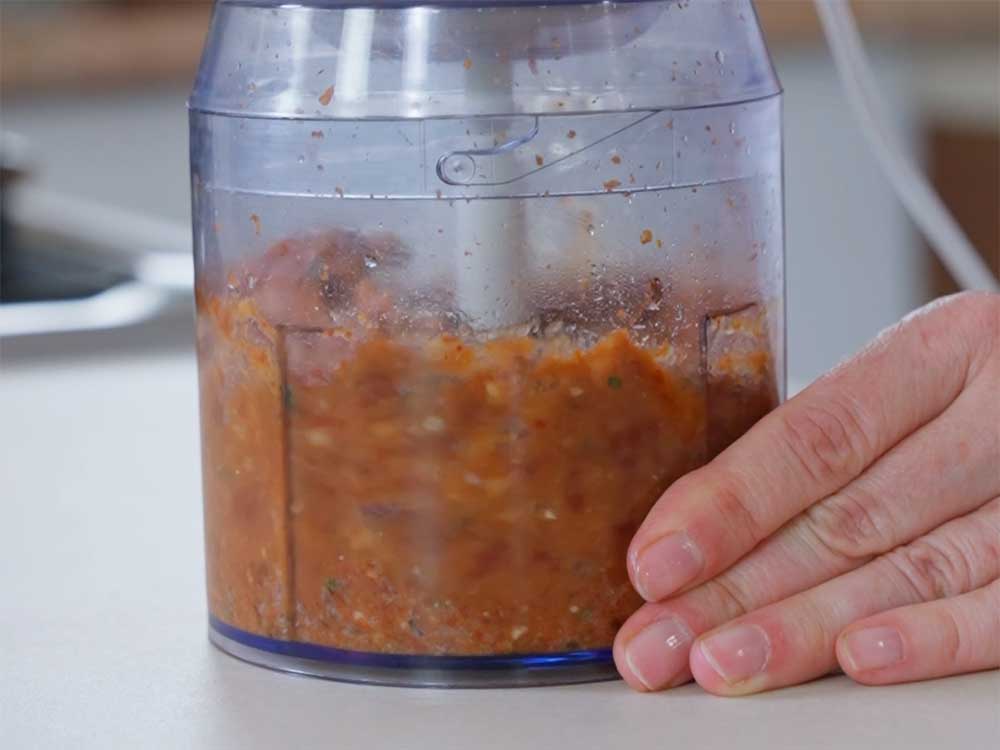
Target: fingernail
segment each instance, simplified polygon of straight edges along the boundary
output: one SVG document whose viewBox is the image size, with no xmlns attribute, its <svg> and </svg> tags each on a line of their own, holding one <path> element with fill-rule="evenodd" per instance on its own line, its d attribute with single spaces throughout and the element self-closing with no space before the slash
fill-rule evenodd
<svg viewBox="0 0 1000 750">
<path fill-rule="evenodd" d="M 674 616 L 654 622 L 647 626 L 629 641 L 624 650 L 626 663 L 637 679 L 649 690 L 656 690 L 667 686 L 688 663 L 689 648 L 693 638 L 692 633 L 682 621 Z"/>
<path fill-rule="evenodd" d="M 855 671 L 863 671 L 881 669 L 900 662 L 903 658 L 903 646 L 901 636 L 897 630 L 887 627 L 876 627 L 855 631 L 846 636 L 845 641 L 846 655 Z"/>
<path fill-rule="evenodd" d="M 770 644 L 767 635 L 758 625 L 738 625 L 722 631 L 701 642 L 700 647 L 706 660 L 725 682 L 732 685 L 742 682 L 764 671 L 770 657 Z"/>
<path fill-rule="evenodd" d="M 694 579 L 702 571 L 703 561 L 701 553 L 687 534 L 682 531 L 668 535 L 644 549 L 637 557 L 633 566 L 634 579 L 638 593 L 647 601 L 657 601 L 673 593 Z"/>
</svg>

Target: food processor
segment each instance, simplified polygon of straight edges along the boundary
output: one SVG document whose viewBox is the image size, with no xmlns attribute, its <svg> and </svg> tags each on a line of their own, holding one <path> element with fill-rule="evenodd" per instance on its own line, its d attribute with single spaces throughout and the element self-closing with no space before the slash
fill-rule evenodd
<svg viewBox="0 0 1000 750">
<path fill-rule="evenodd" d="M 413 685 L 484 686 L 576 682 L 615 675 L 610 649 L 616 630 L 640 603 L 625 574 L 625 547 L 647 512 L 671 482 L 709 460 L 779 402 L 784 388 L 783 264 L 780 90 L 750 1 L 532 2 L 223 2 L 218 2 L 190 106 L 208 598 L 212 642 L 242 659 L 276 668 L 355 681 Z"/>
</svg>

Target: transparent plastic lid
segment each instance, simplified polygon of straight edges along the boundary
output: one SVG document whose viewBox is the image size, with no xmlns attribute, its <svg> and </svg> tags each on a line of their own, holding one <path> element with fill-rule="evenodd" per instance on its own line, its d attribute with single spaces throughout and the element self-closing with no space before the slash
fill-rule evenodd
<svg viewBox="0 0 1000 750">
<path fill-rule="evenodd" d="M 312 0 L 298 4 L 237 0 L 222 0 L 217 5 L 190 105 L 194 110 L 241 116 L 292 119 L 426 118 L 516 114 L 568 114 L 688 108 L 750 101 L 777 94 L 780 89 L 750 0 L 644 0 L 621 2 L 525 2 L 521 0 L 419 4 L 405 0 L 371 3 Z"/>
</svg>

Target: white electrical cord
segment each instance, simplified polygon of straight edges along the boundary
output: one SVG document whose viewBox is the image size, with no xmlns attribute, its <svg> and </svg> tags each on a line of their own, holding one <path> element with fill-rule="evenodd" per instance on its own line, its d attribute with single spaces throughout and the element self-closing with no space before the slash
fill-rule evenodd
<svg viewBox="0 0 1000 750">
<path fill-rule="evenodd" d="M 965 289 L 1000 292 L 1000 284 L 924 176 L 908 157 L 882 112 L 875 82 L 865 53 L 854 17 L 846 0 L 815 0 L 818 13 L 837 68 L 846 91 L 847 97 L 877 159 L 899 198 L 914 222 L 930 242 L 935 252 L 957 283 Z"/>
</svg>

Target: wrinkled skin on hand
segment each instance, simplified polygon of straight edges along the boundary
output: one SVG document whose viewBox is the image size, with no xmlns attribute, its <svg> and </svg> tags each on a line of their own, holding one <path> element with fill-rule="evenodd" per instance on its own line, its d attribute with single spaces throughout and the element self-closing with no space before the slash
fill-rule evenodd
<svg viewBox="0 0 1000 750">
<path fill-rule="evenodd" d="M 620 629 L 613 650 L 625 682 L 638 691 L 656 691 L 694 680 L 718 695 L 742 695 L 800 683 L 840 669 L 859 682 L 875 686 L 1000 667 L 1000 295 L 966 293 L 935 302 L 882 334 L 872 345 L 770 414 L 712 462 L 674 483 L 659 500 L 631 542 L 627 562 L 631 583 L 647 602 Z"/>
</svg>

